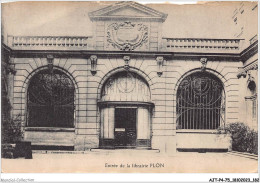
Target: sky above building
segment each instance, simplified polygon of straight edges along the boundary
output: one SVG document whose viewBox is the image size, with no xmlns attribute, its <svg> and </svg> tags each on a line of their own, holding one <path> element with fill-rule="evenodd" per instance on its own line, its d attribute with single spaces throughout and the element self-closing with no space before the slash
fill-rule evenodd
<svg viewBox="0 0 260 183">
<path fill-rule="evenodd" d="M 2 33 L 5 37 L 7 35 L 38 36 L 92 36 L 92 23 L 88 17 L 88 13 L 115 3 L 116 2 L 14 2 L 12 3 L 4 3 L 2 6 Z M 234 10 L 238 7 L 240 2 L 212 2 L 193 5 L 153 4 L 145 4 L 149 7 L 161 12 L 168 14 L 168 16 L 162 27 L 162 37 L 185 38 L 233 38 L 237 28 L 234 23 L 232 17 Z M 246 2 L 244 6 L 252 6 L 251 2 Z M 248 17 L 242 21 L 249 21 L 253 17 Z"/>
</svg>

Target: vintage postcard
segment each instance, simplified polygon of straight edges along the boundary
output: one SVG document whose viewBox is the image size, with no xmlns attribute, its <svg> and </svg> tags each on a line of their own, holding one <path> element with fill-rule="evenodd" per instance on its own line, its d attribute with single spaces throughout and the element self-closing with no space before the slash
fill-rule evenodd
<svg viewBox="0 0 260 183">
<path fill-rule="evenodd" d="M 2 110 L 1 127 L 2 173 L 258 173 L 258 2 L 200 2 L 193 4 L 178 5 L 169 3 L 156 4 L 130 1 L 76 2 L 41 2 L 40 1 L 2 3 L 1 66 Z M 249 179 L 255 182 L 259 179 Z"/>
</svg>

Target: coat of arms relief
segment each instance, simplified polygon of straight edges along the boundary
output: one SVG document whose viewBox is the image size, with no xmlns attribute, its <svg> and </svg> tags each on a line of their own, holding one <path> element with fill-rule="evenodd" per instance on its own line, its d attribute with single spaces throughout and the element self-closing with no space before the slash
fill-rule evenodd
<svg viewBox="0 0 260 183">
<path fill-rule="evenodd" d="M 147 26 L 142 23 L 120 22 L 122 23 L 113 23 L 107 26 L 107 42 L 109 47 L 110 45 L 114 48 L 119 49 L 125 51 L 132 51 L 138 48 L 145 46 L 145 49 L 148 49 L 148 26 Z"/>
</svg>

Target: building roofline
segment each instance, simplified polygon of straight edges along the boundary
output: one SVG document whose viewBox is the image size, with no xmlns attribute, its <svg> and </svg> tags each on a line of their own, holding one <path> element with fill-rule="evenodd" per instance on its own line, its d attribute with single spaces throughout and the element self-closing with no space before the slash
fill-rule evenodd
<svg viewBox="0 0 260 183">
<path fill-rule="evenodd" d="M 256 41 L 246 48 L 240 53 L 240 55 L 242 62 L 244 62 L 254 55 L 258 53 L 258 40 L 256 40 Z"/>
<path fill-rule="evenodd" d="M 57 57 L 79 57 L 88 58 L 88 56 L 93 55 L 97 55 L 100 57 L 108 57 L 106 56 L 115 57 L 128 55 L 131 57 L 136 57 L 143 56 L 152 57 L 163 56 L 166 60 L 168 59 L 185 57 L 192 58 L 197 58 L 206 57 L 211 60 L 225 60 L 227 59 L 231 61 L 240 61 L 241 57 L 240 58 L 240 54 L 232 53 L 210 53 L 196 52 L 198 53 L 192 52 L 176 52 L 158 51 L 154 52 L 154 51 L 117 51 L 95 50 L 13 50 L 9 47 L 3 43 L 2 44 L 3 48 L 10 51 L 10 54 L 14 56 L 15 57 L 22 58 L 40 56 L 47 56 L 48 54 L 52 54 Z"/>
</svg>

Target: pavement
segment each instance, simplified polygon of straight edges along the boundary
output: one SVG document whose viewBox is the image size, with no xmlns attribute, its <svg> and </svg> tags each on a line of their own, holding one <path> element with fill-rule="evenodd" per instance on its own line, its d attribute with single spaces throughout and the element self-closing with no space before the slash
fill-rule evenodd
<svg viewBox="0 0 260 183">
<path fill-rule="evenodd" d="M 5 173 L 258 173 L 258 163 L 257 158 L 252 158 L 245 156 L 238 156 L 234 153 L 208 153 L 178 152 L 170 156 L 162 153 L 154 152 L 149 153 L 142 151 L 120 150 L 122 151 L 102 151 L 92 152 L 88 151 L 82 152 L 42 151 L 35 151 L 33 154 L 33 159 L 2 159 L 2 172 Z"/>
</svg>

